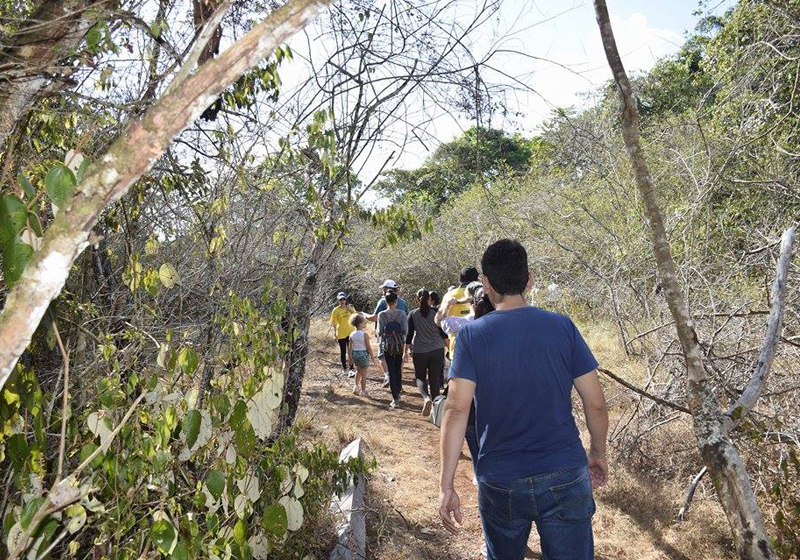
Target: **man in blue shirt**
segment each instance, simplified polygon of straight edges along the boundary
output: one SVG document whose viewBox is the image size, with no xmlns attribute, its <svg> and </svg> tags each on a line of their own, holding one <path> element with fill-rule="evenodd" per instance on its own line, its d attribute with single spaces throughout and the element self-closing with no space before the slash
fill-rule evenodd
<svg viewBox="0 0 800 560">
<path fill-rule="evenodd" d="M 541 540 L 543 556 L 549 560 L 588 560 L 594 558 L 591 518 L 595 510 L 592 489 L 605 484 L 608 470 L 606 459 L 607 412 L 603 392 L 596 372 L 597 362 L 570 318 L 527 305 L 525 295 L 533 284 L 525 249 L 516 241 L 503 239 L 487 247 L 481 262 L 484 289 L 497 310 L 463 327 L 458 334 L 441 436 L 440 514 L 447 529 L 455 534 L 462 519 L 459 498 L 452 484 L 462 446 L 471 402 L 475 403 L 475 426 L 479 443 L 476 471 L 479 489 L 479 508 L 489 560 L 523 560 L 532 523 L 536 524 Z M 582 401 L 591 441 L 588 461 L 572 413 L 571 393 L 574 385 Z"/>
</svg>

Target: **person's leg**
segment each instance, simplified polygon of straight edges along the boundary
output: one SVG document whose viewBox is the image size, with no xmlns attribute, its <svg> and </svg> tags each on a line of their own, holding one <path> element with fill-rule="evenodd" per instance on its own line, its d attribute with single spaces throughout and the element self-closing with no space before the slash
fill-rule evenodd
<svg viewBox="0 0 800 560">
<path fill-rule="evenodd" d="M 389 371 L 390 386 L 392 395 L 394 401 L 399 401 L 400 394 L 402 359 L 402 355 L 387 355 L 385 358 L 387 363 L 387 367 Z"/>
<path fill-rule="evenodd" d="M 380 354 L 378 357 L 381 364 L 382 371 L 384 375 L 384 380 L 383 387 L 389 386 L 389 372 L 387 363 L 384 355 Z"/>
<path fill-rule="evenodd" d="M 427 374 L 430 386 L 430 395 L 432 399 L 439 396 L 441 388 L 441 380 L 443 375 L 444 363 L 444 349 L 431 352 L 427 363 L 428 373 Z"/>
<path fill-rule="evenodd" d="M 358 368 L 357 372 L 358 380 L 358 384 L 362 391 L 366 391 L 366 386 L 367 368 Z"/>
<path fill-rule="evenodd" d="M 478 490 L 479 512 L 487 548 L 487 556 L 489 560 L 523 560 L 527 547 L 527 542 L 531 529 L 532 517 L 535 512 L 535 504 L 531 501 L 530 486 L 525 479 L 508 483 L 490 483 L 480 482 Z"/>
<path fill-rule="evenodd" d="M 340 359 L 343 371 L 347 373 L 348 358 L 347 354 L 349 338 L 344 338 L 342 339 L 338 339 L 338 343 L 340 348 Z"/>
<path fill-rule="evenodd" d="M 427 358 L 427 353 L 412 352 L 412 358 L 415 375 L 415 379 L 416 385 L 421 396 L 425 399 L 430 399 L 430 395 L 427 388 L 426 378 L 425 374 Z"/>
<path fill-rule="evenodd" d="M 536 477 L 534 487 L 535 499 L 539 507 L 540 517 L 537 521 L 537 530 L 540 536 L 543 557 L 547 560 L 590 560 L 594 558 L 593 539 L 591 519 L 595 511 L 595 507 L 588 467 L 582 467 L 575 469 L 570 469 L 542 477 Z"/>
</svg>

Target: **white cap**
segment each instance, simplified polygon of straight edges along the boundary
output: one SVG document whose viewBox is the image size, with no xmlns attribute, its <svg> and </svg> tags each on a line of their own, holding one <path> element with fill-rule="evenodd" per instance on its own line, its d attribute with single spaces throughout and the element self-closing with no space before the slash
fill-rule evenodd
<svg viewBox="0 0 800 560">
<path fill-rule="evenodd" d="M 381 288 L 385 288 L 396 289 L 397 285 L 395 281 L 390 279 L 388 279 L 382 284 Z"/>
</svg>

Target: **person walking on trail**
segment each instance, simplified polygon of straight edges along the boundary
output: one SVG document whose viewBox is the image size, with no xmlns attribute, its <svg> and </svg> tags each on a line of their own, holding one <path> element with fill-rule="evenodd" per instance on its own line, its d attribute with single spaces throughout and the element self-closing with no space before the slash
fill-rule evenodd
<svg viewBox="0 0 800 560">
<path fill-rule="evenodd" d="M 334 327 L 334 338 L 338 341 L 340 352 L 340 357 L 343 374 L 351 377 L 355 377 L 354 366 L 352 360 L 348 360 L 348 347 L 350 334 L 355 330 L 350 321 L 351 315 L 355 313 L 355 309 L 347 303 L 347 295 L 343 292 L 337 293 L 337 306 L 332 310 L 329 323 Z"/>
<path fill-rule="evenodd" d="M 448 316 L 459 317 L 465 317 L 470 314 L 470 307 L 468 301 L 467 286 L 471 283 L 479 280 L 479 275 L 478 271 L 475 267 L 469 266 L 462 269 L 459 277 L 460 285 L 449 287 L 443 298 L 443 302 L 447 303 L 454 300 L 448 309 Z M 455 343 L 455 335 L 449 337 L 448 352 L 449 357 L 452 361 Z"/>
<path fill-rule="evenodd" d="M 405 361 L 411 352 L 417 387 L 423 399 L 422 415 L 427 417 L 431 413 L 432 399 L 440 395 L 440 385 L 444 364 L 444 342 L 439 328 L 434 321 L 435 312 L 430 304 L 430 293 L 424 289 L 420 289 L 416 295 L 420 306 L 408 315 L 408 333 L 406 339 Z"/>
<path fill-rule="evenodd" d="M 396 293 L 399 287 L 394 280 L 388 279 L 381 285 L 382 293 L 382 297 L 377 304 L 373 314 L 365 316 L 368 321 L 376 322 L 378 314 L 388 308 L 385 297 L 389 292 L 393 291 Z M 382 370 L 384 374 L 384 380 L 383 387 L 389 386 L 389 375 L 386 361 L 380 349 L 378 357 L 381 363 Z M 398 302 L 397 307 L 408 314 L 408 308 L 404 299 L 398 297 Z"/>
<path fill-rule="evenodd" d="M 439 310 L 441 303 L 441 297 L 439 293 L 435 291 L 430 291 L 430 305 L 435 317 Z M 440 328 L 440 334 L 444 341 L 445 359 L 447 358 L 449 340 L 449 336 Z M 446 382 L 445 369 L 443 366 L 440 379 L 440 390 L 444 390 Z"/>
<path fill-rule="evenodd" d="M 447 530 L 456 534 L 462 519 L 459 497 L 452 485 L 466 427 L 470 405 L 474 399 L 479 447 L 477 466 L 479 512 L 483 526 L 489 560 L 523 560 L 532 523 L 536 523 L 544 558 L 578 560 L 593 558 L 592 516 L 596 510 L 592 490 L 605 484 L 607 476 L 606 443 L 608 416 L 603 391 L 596 372 L 598 364 L 573 322 L 568 317 L 529 306 L 524 297 L 532 285 L 525 249 L 516 241 L 504 239 L 489 246 L 482 257 L 483 286 L 497 310 L 460 328 L 450 376 L 450 386 L 441 433 L 440 515 Z M 573 386 L 581 399 L 591 440 L 587 459 L 572 412 L 571 393 Z"/>
<path fill-rule="evenodd" d="M 465 317 L 448 315 L 447 304 L 436 313 L 435 322 L 449 336 L 456 337 L 461 328 L 470 322 L 489 313 L 495 309 L 485 292 L 482 283 L 476 281 L 467 285 L 467 296 L 470 313 Z M 469 410 L 468 420 L 465 432 L 465 436 L 473 465 L 473 469 L 477 478 L 478 442 L 475 423 L 475 408 L 473 402 Z M 456 299 L 452 298 L 448 305 L 453 305 Z"/>
<path fill-rule="evenodd" d="M 398 408 L 400 401 L 400 390 L 402 379 L 402 370 L 405 341 L 408 331 L 407 314 L 397 307 L 398 297 L 396 293 L 390 291 L 385 297 L 388 308 L 378 314 L 378 332 L 380 352 L 384 357 L 388 370 L 392 399 L 390 408 Z"/>
<path fill-rule="evenodd" d="M 351 316 L 350 323 L 355 330 L 349 337 L 349 345 L 348 347 L 350 359 L 357 367 L 357 373 L 354 382 L 353 393 L 370 398 L 366 388 L 366 382 L 367 372 L 370 362 L 375 360 L 369 335 L 366 331 L 367 322 L 363 315 L 356 313 Z"/>
</svg>

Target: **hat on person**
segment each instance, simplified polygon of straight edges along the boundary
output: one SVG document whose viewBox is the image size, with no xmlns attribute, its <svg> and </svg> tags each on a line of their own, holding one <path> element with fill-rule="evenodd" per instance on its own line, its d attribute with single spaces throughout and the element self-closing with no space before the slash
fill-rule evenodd
<svg viewBox="0 0 800 560">
<path fill-rule="evenodd" d="M 396 289 L 398 287 L 396 282 L 394 280 L 388 279 L 381 285 L 381 289 L 382 288 Z"/>
<path fill-rule="evenodd" d="M 339 292 L 336 298 L 338 302 L 338 300 L 347 299 L 347 294 L 344 292 Z"/>
</svg>

